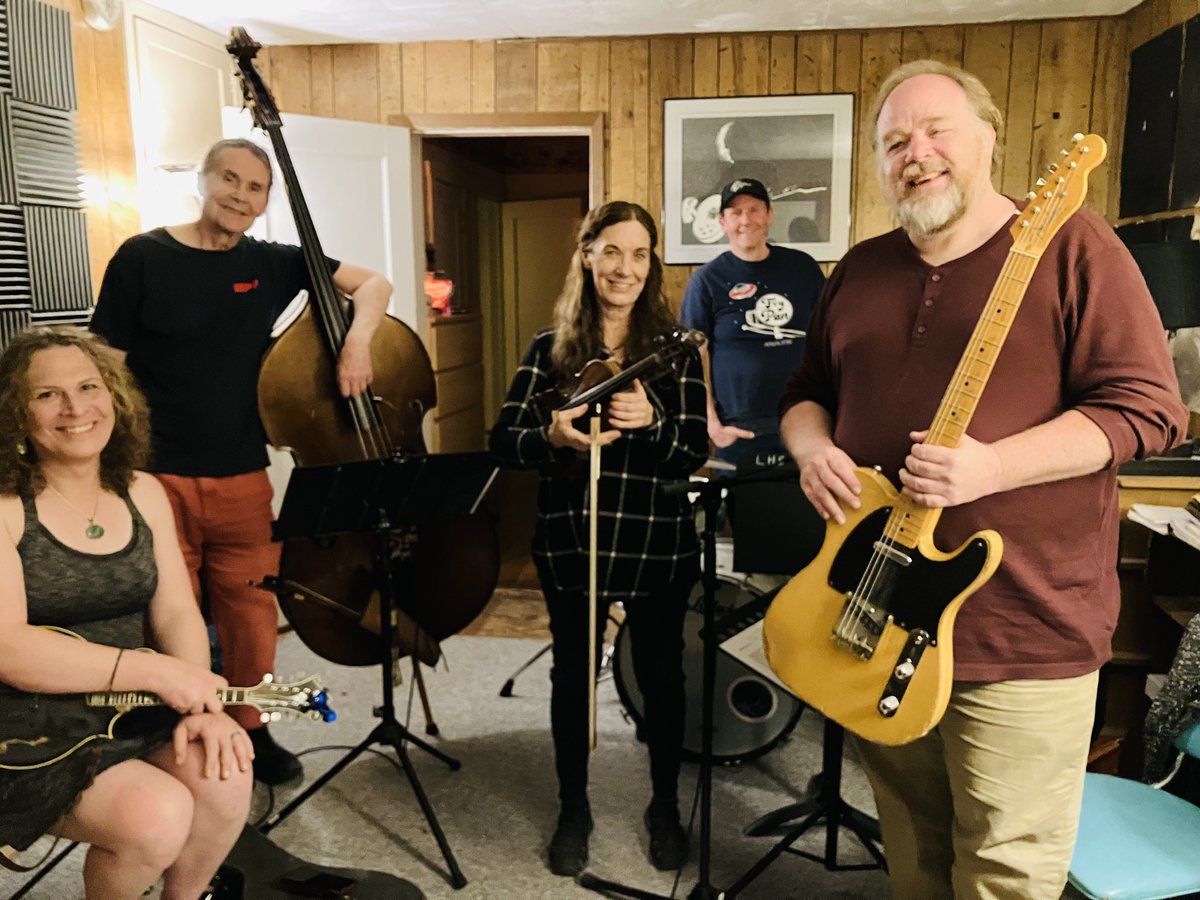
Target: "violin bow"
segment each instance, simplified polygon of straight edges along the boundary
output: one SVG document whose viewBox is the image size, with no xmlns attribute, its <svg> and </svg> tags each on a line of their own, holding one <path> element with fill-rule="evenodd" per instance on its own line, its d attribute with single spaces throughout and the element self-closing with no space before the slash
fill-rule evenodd
<svg viewBox="0 0 1200 900">
<path fill-rule="evenodd" d="M 601 416 L 601 405 L 597 403 L 590 424 L 588 504 L 589 508 L 588 593 L 589 597 L 587 640 L 588 644 L 588 708 L 589 712 L 588 739 L 589 752 L 595 750 L 597 743 L 596 710 L 596 662 L 598 587 L 598 485 L 600 474 L 600 459 L 601 449 L 599 443 Z"/>
</svg>

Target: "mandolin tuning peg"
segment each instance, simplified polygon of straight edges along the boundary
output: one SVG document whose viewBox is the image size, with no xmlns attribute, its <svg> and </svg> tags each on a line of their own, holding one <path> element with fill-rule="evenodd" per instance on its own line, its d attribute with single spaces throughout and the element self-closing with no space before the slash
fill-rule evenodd
<svg viewBox="0 0 1200 900">
<path fill-rule="evenodd" d="M 265 673 L 262 678 L 262 681 L 266 684 L 270 684 L 274 679 L 273 673 Z"/>
<path fill-rule="evenodd" d="M 259 719 L 264 725 L 269 723 L 271 720 L 271 716 L 268 712 L 263 712 L 259 714 Z"/>
<path fill-rule="evenodd" d="M 282 720 L 282 715 L 279 711 L 274 711 L 269 714 L 269 721 L 274 722 L 278 722 Z"/>
</svg>

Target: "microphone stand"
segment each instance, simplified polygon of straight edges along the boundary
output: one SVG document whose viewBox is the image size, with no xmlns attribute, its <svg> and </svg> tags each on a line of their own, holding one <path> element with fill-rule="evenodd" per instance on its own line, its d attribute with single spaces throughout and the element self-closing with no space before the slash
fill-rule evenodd
<svg viewBox="0 0 1200 900">
<path fill-rule="evenodd" d="M 716 520 L 725 490 L 747 483 L 791 480 L 798 477 L 797 469 L 789 463 L 735 477 L 693 482 L 680 482 L 663 488 L 665 494 L 698 493 L 697 502 L 704 513 L 704 524 L 701 532 L 702 554 L 703 618 L 702 633 L 704 640 L 702 663 L 702 747 L 699 780 L 700 801 L 699 880 L 688 896 L 688 900 L 718 900 L 725 894 L 712 885 L 710 877 L 713 713 L 713 698 L 715 686 L 717 644 L 714 632 L 717 583 L 716 560 Z M 665 896 L 600 878 L 585 871 L 578 879 L 579 885 L 585 889 L 645 900 L 671 900 Z"/>
</svg>

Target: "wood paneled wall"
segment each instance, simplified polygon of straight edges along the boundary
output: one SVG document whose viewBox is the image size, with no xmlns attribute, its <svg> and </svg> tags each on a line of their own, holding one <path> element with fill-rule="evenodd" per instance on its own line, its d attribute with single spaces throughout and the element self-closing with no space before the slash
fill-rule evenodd
<svg viewBox="0 0 1200 900">
<path fill-rule="evenodd" d="M 1067 20 L 885 30 L 570 40 L 473 41 L 372 45 L 274 47 L 266 56 L 267 76 L 284 111 L 383 122 L 396 113 L 605 112 L 607 196 L 635 200 L 659 216 L 662 205 L 662 105 L 664 98 L 843 92 L 855 93 L 859 127 L 856 132 L 851 241 L 861 240 L 891 227 L 890 215 L 875 186 L 871 154 L 864 151 L 863 124 L 871 96 L 887 73 L 902 62 L 929 56 L 966 67 L 980 76 L 1006 114 L 1005 157 L 997 179 L 1004 191 L 1020 197 L 1075 132 L 1097 131 L 1111 140 L 1113 161 L 1093 183 L 1088 204 L 1103 213 L 1113 212 L 1128 60 L 1125 18 L 1084 18 Z M 678 297 L 691 269 L 669 266 L 670 294 Z"/>
<path fill-rule="evenodd" d="M 98 292 L 105 267 L 120 243 L 140 230 L 135 152 L 133 142 L 123 30 L 119 27 L 109 32 L 98 32 L 84 23 L 78 0 L 46 0 L 53 5 L 70 11 L 72 21 L 74 61 L 79 105 L 78 113 L 79 147 L 83 174 L 90 263 L 93 292 Z"/>
</svg>

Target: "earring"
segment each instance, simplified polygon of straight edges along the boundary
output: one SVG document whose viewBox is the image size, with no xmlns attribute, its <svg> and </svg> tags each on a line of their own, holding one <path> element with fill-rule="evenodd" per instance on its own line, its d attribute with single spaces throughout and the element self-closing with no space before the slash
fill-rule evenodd
<svg viewBox="0 0 1200 900">
<path fill-rule="evenodd" d="M 22 441 L 17 443 L 16 448 L 16 453 L 20 456 L 25 456 L 27 452 L 26 442 Z"/>
</svg>

